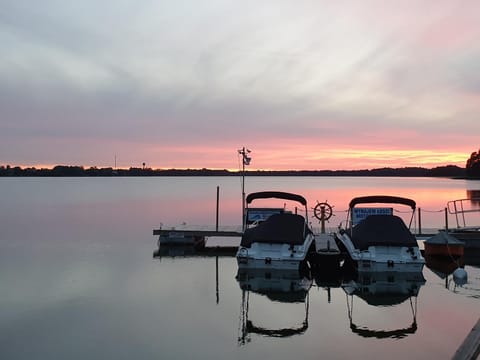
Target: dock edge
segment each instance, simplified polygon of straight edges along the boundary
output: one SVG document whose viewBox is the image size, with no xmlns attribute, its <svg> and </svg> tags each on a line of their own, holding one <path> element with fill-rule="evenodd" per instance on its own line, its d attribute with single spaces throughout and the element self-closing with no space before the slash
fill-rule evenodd
<svg viewBox="0 0 480 360">
<path fill-rule="evenodd" d="M 453 360 L 472 360 L 477 359 L 480 354 L 480 317 L 479 319 L 463 342 L 457 350 L 452 359 Z"/>
</svg>

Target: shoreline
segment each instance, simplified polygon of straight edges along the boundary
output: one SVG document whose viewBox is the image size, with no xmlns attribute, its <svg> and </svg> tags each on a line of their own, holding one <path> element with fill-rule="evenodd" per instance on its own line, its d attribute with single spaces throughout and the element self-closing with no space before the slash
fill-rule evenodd
<svg viewBox="0 0 480 360">
<path fill-rule="evenodd" d="M 60 165 L 50 169 L 22 168 L 18 166 L 14 167 L 8 166 L 0 166 L 0 177 L 109 177 L 118 176 L 127 177 L 150 176 L 227 176 L 276 176 L 283 177 L 287 176 L 336 177 L 429 177 L 436 178 L 440 177 L 456 179 L 473 180 L 480 180 L 478 177 L 468 177 L 466 174 L 466 169 L 457 166 L 449 165 L 430 169 L 418 167 L 396 168 L 388 168 L 388 167 L 373 169 L 353 170 L 266 170 L 232 171 L 224 169 L 162 169 L 140 168 L 119 169 L 109 168 L 99 168 L 95 167 L 85 168 L 81 166 L 66 166 Z"/>
</svg>

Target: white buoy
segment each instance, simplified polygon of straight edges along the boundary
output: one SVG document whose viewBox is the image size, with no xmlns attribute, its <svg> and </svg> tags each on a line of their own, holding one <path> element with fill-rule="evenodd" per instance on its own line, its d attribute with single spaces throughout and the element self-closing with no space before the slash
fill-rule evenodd
<svg viewBox="0 0 480 360">
<path fill-rule="evenodd" d="M 456 285 L 461 286 L 467 283 L 467 277 L 468 279 L 467 272 L 462 268 L 457 268 L 453 273 L 453 278 Z"/>
</svg>

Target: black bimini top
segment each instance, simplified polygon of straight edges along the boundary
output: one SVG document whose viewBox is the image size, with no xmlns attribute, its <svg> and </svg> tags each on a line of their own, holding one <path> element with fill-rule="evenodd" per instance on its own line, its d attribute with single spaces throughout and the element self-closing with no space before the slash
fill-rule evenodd
<svg viewBox="0 0 480 360">
<path fill-rule="evenodd" d="M 307 202 L 305 198 L 303 196 L 291 193 L 276 191 L 265 191 L 261 192 L 257 192 L 248 194 L 246 198 L 246 203 L 248 204 L 252 202 L 253 200 L 258 199 L 276 198 L 288 200 L 296 201 L 300 203 L 305 206 L 306 206 Z"/>
<path fill-rule="evenodd" d="M 363 250 L 367 250 L 369 246 L 393 246 L 418 247 L 415 236 L 410 231 L 400 217 L 393 215 L 373 215 L 368 217 L 352 228 L 352 237 L 351 239 L 356 249 Z"/>
<path fill-rule="evenodd" d="M 409 206 L 413 209 L 417 208 L 416 207 L 416 202 L 411 199 L 401 197 L 384 195 L 375 195 L 371 196 L 357 197 L 351 200 L 349 206 L 351 208 L 355 207 L 357 204 L 374 203 L 390 203 L 401 204 Z"/>
<path fill-rule="evenodd" d="M 303 216 L 296 214 L 284 213 L 282 214 L 272 214 L 267 220 L 252 228 L 246 229 L 241 240 L 241 246 L 246 247 L 250 247 L 252 243 L 256 242 L 267 243 L 278 243 L 282 244 L 286 243 L 292 245 L 300 245 L 304 243 L 306 235 L 311 232 L 307 225 Z"/>
</svg>

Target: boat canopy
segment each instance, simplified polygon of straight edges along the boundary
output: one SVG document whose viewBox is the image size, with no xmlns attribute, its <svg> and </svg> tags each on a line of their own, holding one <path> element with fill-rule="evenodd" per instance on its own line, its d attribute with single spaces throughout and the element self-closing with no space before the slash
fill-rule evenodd
<svg viewBox="0 0 480 360">
<path fill-rule="evenodd" d="M 401 197 L 384 195 L 374 195 L 372 196 L 356 197 L 351 200 L 349 206 L 351 208 L 355 207 L 357 204 L 374 203 L 390 203 L 401 204 L 409 206 L 415 211 L 416 206 L 416 202 L 411 199 Z"/>
<path fill-rule="evenodd" d="M 307 202 L 305 198 L 303 196 L 291 193 L 276 191 L 265 191 L 261 192 L 257 192 L 248 194 L 246 198 L 246 203 L 248 204 L 252 202 L 253 200 L 258 199 L 276 198 L 288 200 L 296 201 L 300 203 L 305 206 L 307 206 Z"/>
<path fill-rule="evenodd" d="M 285 213 L 283 214 L 273 214 L 265 221 L 252 228 L 246 229 L 242 236 L 240 245 L 243 247 L 250 247 L 252 243 L 268 243 L 296 245 L 302 245 L 305 241 L 307 234 L 310 233 L 310 229 L 308 228 L 304 217 L 296 214 Z"/>
<path fill-rule="evenodd" d="M 417 247 L 418 245 L 415 237 L 406 226 L 402 219 L 395 215 L 377 215 L 368 217 L 353 228 L 351 240 L 355 248 L 361 251 L 366 250 L 371 246 L 394 246 Z"/>
<path fill-rule="evenodd" d="M 425 241 L 425 243 L 433 245 L 463 245 L 464 243 L 465 242 L 459 240 L 455 237 L 451 235 L 444 231 L 439 231 L 437 234 L 429 238 Z"/>
</svg>

